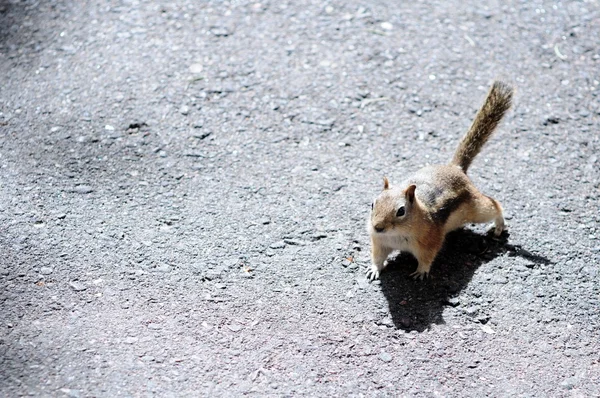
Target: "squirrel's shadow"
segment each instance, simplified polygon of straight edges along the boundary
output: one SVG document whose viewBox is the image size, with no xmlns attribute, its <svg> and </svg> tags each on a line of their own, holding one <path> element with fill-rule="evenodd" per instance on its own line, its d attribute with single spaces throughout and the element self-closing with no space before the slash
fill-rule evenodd
<svg viewBox="0 0 600 398">
<path fill-rule="evenodd" d="M 518 246 L 507 244 L 508 233 L 506 232 L 499 238 L 493 238 L 489 235 L 482 235 L 466 229 L 461 229 L 447 235 L 443 248 L 438 255 L 432 267 L 429 280 L 422 281 L 410 279 L 409 274 L 417 268 L 417 260 L 409 254 L 403 253 L 393 259 L 382 273 L 380 278 L 382 291 L 387 300 L 393 323 L 397 328 L 409 331 L 415 330 L 420 332 L 425 330 L 432 324 L 440 324 L 444 323 L 442 316 L 444 306 L 451 305 L 451 298 L 459 293 L 471 280 L 475 271 L 483 264 L 505 253 L 523 257 L 536 264 L 550 264 L 549 260 L 541 256 L 530 253 Z"/>
</svg>

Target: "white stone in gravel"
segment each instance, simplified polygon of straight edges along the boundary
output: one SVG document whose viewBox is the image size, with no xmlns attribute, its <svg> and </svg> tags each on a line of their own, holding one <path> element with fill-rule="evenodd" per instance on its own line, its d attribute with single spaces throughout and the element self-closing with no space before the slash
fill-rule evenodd
<svg viewBox="0 0 600 398">
<path fill-rule="evenodd" d="M 80 186 L 76 186 L 73 190 L 74 193 L 85 194 L 86 194 L 90 193 L 94 191 L 90 186 L 86 185 L 78 185 Z"/>
<path fill-rule="evenodd" d="M 368 280 L 367 280 L 366 276 L 360 276 L 356 278 L 356 279 L 359 289 L 363 289 L 363 290 L 368 288 L 369 284 Z"/>
<path fill-rule="evenodd" d="M 198 74 L 202 73 L 203 69 L 203 65 L 201 64 L 193 64 L 189 66 L 189 71 L 194 74 Z"/>
<path fill-rule="evenodd" d="M 169 265 L 165 264 L 163 264 L 155 268 L 156 272 L 166 273 L 170 271 L 170 269 Z"/>
<path fill-rule="evenodd" d="M 76 281 L 74 282 L 70 282 L 70 284 L 69 284 L 72 289 L 76 291 L 83 291 L 87 289 L 87 287 L 81 283 Z"/>
<path fill-rule="evenodd" d="M 387 30 L 389 30 L 388 31 L 393 29 L 393 25 L 389 22 L 382 22 L 380 25 L 382 29 Z"/>
<path fill-rule="evenodd" d="M 576 377 L 570 377 L 565 379 L 560 383 L 560 384 L 562 388 L 569 390 L 573 389 L 577 382 L 578 381 Z"/>
<path fill-rule="evenodd" d="M 272 249 L 280 249 L 285 248 L 286 244 L 284 241 L 279 241 L 271 244 L 270 247 Z"/>
<path fill-rule="evenodd" d="M 390 354 L 386 352 L 382 352 L 379 356 L 380 359 L 384 362 L 391 362 L 393 358 L 392 358 L 391 354 Z"/>
<path fill-rule="evenodd" d="M 52 273 L 53 271 L 53 269 L 49 267 L 41 267 L 40 272 L 43 275 L 48 275 Z"/>
<path fill-rule="evenodd" d="M 80 393 L 79 390 L 70 389 L 66 388 L 62 388 L 61 391 L 69 397 L 74 398 L 78 398 L 80 397 Z"/>
<path fill-rule="evenodd" d="M 495 334 L 496 332 L 488 325 L 480 325 L 481 330 L 485 333 L 488 334 Z"/>
<path fill-rule="evenodd" d="M 288 244 L 289 245 L 304 246 L 308 243 L 307 242 L 297 239 L 284 239 L 284 243 Z"/>
</svg>

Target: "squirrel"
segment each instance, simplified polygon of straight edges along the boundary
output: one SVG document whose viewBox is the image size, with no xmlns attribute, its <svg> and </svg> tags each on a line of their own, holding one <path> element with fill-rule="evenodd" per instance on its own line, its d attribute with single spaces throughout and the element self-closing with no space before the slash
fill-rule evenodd
<svg viewBox="0 0 600 398">
<path fill-rule="evenodd" d="M 468 223 L 486 223 L 494 220 L 495 226 L 493 233 L 497 237 L 501 235 L 505 228 L 502 206 L 498 201 L 481 193 L 474 185 L 466 174 L 471 163 L 492 134 L 512 103 L 513 89 L 503 82 L 495 81 L 492 85 L 483 105 L 476 115 L 471 126 L 459 144 L 452 159 L 449 164 L 426 166 L 418 171 L 399 186 L 391 186 L 388 180 L 385 176 L 383 190 L 372 203 L 366 227 L 371 239 L 371 267 L 367 271 L 367 278 L 371 280 L 378 279 L 382 270 L 387 264 L 387 257 L 394 250 L 406 251 L 412 253 L 418 261 L 418 268 L 409 276 L 421 280 L 429 274 L 432 263 L 442 247 L 446 234 Z"/>
</svg>

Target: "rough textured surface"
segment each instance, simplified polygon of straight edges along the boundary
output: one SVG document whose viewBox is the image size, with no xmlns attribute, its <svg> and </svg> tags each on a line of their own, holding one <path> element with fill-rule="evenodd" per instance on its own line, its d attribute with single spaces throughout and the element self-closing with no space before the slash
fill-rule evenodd
<svg viewBox="0 0 600 398">
<path fill-rule="evenodd" d="M 250 393 L 278 396 L 444 395 L 463 396 L 596 396 L 600 394 L 599 332 L 600 190 L 599 6 L 597 1 L 549 2 L 477 2 L 322 1 L 266 2 L 2 0 L 0 12 L 0 396 L 220 396 Z M 511 236 L 497 243 L 478 227 L 453 234 L 431 272 L 432 280 L 420 283 L 407 278 L 415 265 L 411 256 L 402 256 L 372 285 L 364 279 L 369 247 L 364 225 L 369 205 L 385 174 L 395 183 L 425 164 L 447 162 L 494 78 L 501 77 L 518 87 L 513 110 L 469 170 L 475 184 L 505 206 Z"/>
</svg>

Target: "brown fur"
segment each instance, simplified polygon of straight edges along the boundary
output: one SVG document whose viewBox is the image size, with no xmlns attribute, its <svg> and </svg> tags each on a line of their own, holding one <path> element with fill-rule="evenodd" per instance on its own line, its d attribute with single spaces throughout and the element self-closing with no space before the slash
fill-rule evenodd
<svg viewBox="0 0 600 398">
<path fill-rule="evenodd" d="M 406 180 L 400 187 L 390 186 L 388 179 L 384 178 L 384 189 L 375 200 L 367 224 L 372 246 L 372 265 L 368 273 L 371 279 L 377 278 L 387 263 L 386 258 L 393 250 L 410 251 L 418 260 L 417 270 L 411 275 L 420 279 L 429 274 L 431 265 L 442 246 L 447 233 L 468 223 L 476 223 L 495 222 L 495 236 L 500 235 L 504 228 L 504 220 L 501 205 L 495 200 L 480 193 L 467 176 L 466 171 L 474 158 L 491 135 L 510 105 L 512 96 L 512 89 L 504 83 L 495 81 L 484 104 L 476 116 L 471 127 L 461 142 L 450 164 L 425 167 Z"/>
<path fill-rule="evenodd" d="M 493 84 L 483 105 L 477 114 L 470 128 L 460 143 L 450 164 L 459 165 L 466 174 L 468 168 L 473 160 L 490 137 L 505 114 L 511 106 L 512 102 L 513 88 L 502 82 L 496 81 Z"/>
</svg>

